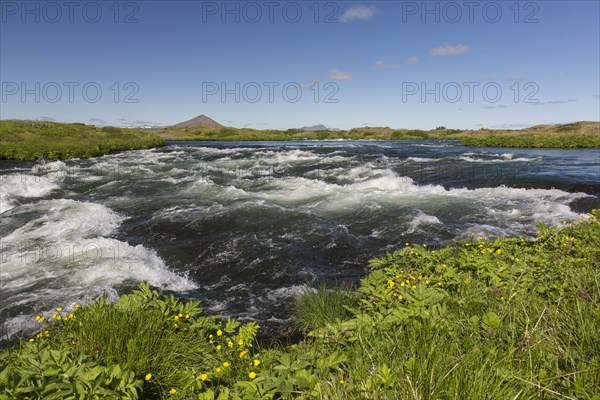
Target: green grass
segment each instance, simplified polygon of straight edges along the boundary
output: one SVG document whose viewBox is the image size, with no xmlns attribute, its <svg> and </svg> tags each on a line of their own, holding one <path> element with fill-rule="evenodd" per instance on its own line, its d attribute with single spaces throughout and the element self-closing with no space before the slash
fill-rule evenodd
<svg viewBox="0 0 600 400">
<path fill-rule="evenodd" d="M 164 140 L 158 136 L 143 129 L 124 129 L 112 127 L 99 128 L 82 124 L 66 124 L 50 122 L 32 121 L 0 120 L 0 158 L 22 160 L 55 159 L 85 158 L 104 155 L 114 151 L 152 148 L 164 145 Z"/>
<path fill-rule="evenodd" d="M 477 137 L 477 136 L 468 137 L 461 139 L 461 144 L 469 146 L 488 147 L 503 147 L 526 148 L 562 148 L 566 149 L 573 148 L 600 148 L 600 134 L 596 135 L 582 136 L 570 134 L 559 134 L 561 135 L 549 136 L 544 135 L 528 136 L 493 135 Z"/>
<path fill-rule="evenodd" d="M 291 398 L 314 399 L 600 399 L 600 385 L 600 210 L 595 210 L 588 220 L 551 229 L 539 223 L 537 240 L 506 238 L 489 241 L 477 238 L 434 250 L 417 243 L 370 261 L 371 271 L 354 291 L 346 287 L 309 290 L 296 306 L 295 321 L 306 334 L 300 343 L 263 348 L 255 345 L 256 324 L 240 325 L 231 320 L 202 316 L 197 302 L 183 302 L 150 290 L 147 285 L 109 305 L 103 299 L 77 310 L 57 310 L 54 316 L 46 315 L 38 335 L 0 352 L 0 397 L 13 399 L 38 398 L 111 398 L 256 399 Z"/>
<path fill-rule="evenodd" d="M 165 140 L 198 141 L 278 141 L 301 140 L 333 140 L 337 139 L 356 140 L 459 140 L 466 146 L 541 148 L 600 148 L 600 124 L 593 122 L 579 122 L 565 125 L 537 126 L 518 131 L 495 131 L 485 130 L 473 131 L 440 127 L 433 130 L 395 129 L 387 127 L 366 127 L 335 131 L 301 131 L 297 129 L 289 129 L 284 131 L 226 127 L 182 128 L 132 129 L 109 127 L 100 128 L 77 123 L 69 124 L 35 121 L 1 120 L 0 125 L 0 159 L 32 160 L 50 159 L 86 158 L 107 154 L 113 151 L 141 149 L 163 146 Z"/>
<path fill-rule="evenodd" d="M 569 124 L 546 126 L 541 125 L 521 130 L 491 130 L 483 129 L 475 131 L 456 129 L 448 129 L 442 126 L 432 130 L 393 129 L 388 127 L 366 127 L 335 131 L 301 131 L 297 129 L 289 129 L 285 131 L 224 127 L 186 128 L 166 128 L 155 131 L 166 140 L 201 141 L 268 141 L 277 140 L 281 141 L 294 140 L 328 140 L 340 139 L 363 140 L 460 140 L 461 144 L 469 146 L 535 148 L 600 148 L 600 125 L 596 122 L 578 122 Z"/>
<path fill-rule="evenodd" d="M 294 318 L 297 326 L 302 332 L 306 333 L 316 329 L 326 323 L 334 323 L 338 320 L 348 319 L 352 314 L 348 309 L 356 303 L 357 297 L 355 291 L 350 288 L 345 286 L 329 288 L 321 284 L 317 289 L 307 289 L 295 304 L 294 309 Z"/>
</svg>

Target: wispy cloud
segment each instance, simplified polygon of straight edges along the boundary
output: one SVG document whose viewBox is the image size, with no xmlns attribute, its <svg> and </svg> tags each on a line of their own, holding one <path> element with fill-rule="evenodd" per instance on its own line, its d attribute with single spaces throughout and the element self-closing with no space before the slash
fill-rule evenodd
<svg viewBox="0 0 600 400">
<path fill-rule="evenodd" d="M 553 100 L 545 102 L 539 102 L 541 101 L 535 102 L 528 102 L 527 104 L 533 105 L 536 106 L 542 106 L 559 104 L 563 104 L 574 103 L 578 101 L 575 99 L 568 99 L 566 100 Z"/>
<path fill-rule="evenodd" d="M 535 124 L 512 123 L 514 124 L 504 124 L 492 125 L 491 128 L 498 129 L 514 129 L 527 128 L 532 126 Z"/>
<path fill-rule="evenodd" d="M 91 118 L 87 121 L 97 125 L 105 125 L 108 123 L 104 120 L 99 118 Z"/>
<path fill-rule="evenodd" d="M 340 22 L 349 22 L 357 20 L 367 20 L 369 19 L 378 12 L 377 8 L 373 6 L 366 6 L 358 5 L 350 8 L 344 12 L 340 18 Z"/>
<path fill-rule="evenodd" d="M 503 109 L 508 108 L 511 106 L 503 105 L 484 105 L 480 107 L 483 109 Z"/>
<path fill-rule="evenodd" d="M 336 80 L 351 80 L 352 77 L 350 72 L 338 70 L 337 68 L 332 70 L 329 74 L 329 78 Z"/>
<path fill-rule="evenodd" d="M 566 100 L 558 100 L 548 101 L 547 104 L 564 104 L 577 102 L 577 100 L 575 99 L 570 99 Z"/>
<path fill-rule="evenodd" d="M 412 65 L 419 64 L 420 62 L 417 56 L 411 56 L 406 60 L 400 63 L 387 63 L 383 60 L 380 60 L 375 63 L 375 67 L 379 69 L 397 69 L 403 66 L 404 65 Z"/>
<path fill-rule="evenodd" d="M 518 82 L 525 81 L 526 79 L 526 78 L 515 76 L 510 76 L 506 78 L 507 81 L 512 82 Z"/>
<path fill-rule="evenodd" d="M 259 127 L 269 126 L 271 124 L 264 122 L 255 122 L 251 123 L 247 123 L 242 127 L 246 128 Z"/>
<path fill-rule="evenodd" d="M 430 54 L 432 57 L 456 55 L 463 54 L 471 52 L 471 48 L 467 45 L 459 43 L 460 44 L 454 45 L 446 44 L 442 46 L 434 48 L 430 50 Z"/>
<path fill-rule="evenodd" d="M 382 60 L 378 60 L 375 64 L 375 67 L 379 69 L 396 69 L 401 67 L 403 65 L 400 63 L 392 64 L 386 63 L 386 62 Z"/>
<path fill-rule="evenodd" d="M 55 119 L 51 117 L 44 116 L 40 116 L 36 118 L 36 120 L 41 121 L 56 122 L 56 119 Z"/>
</svg>

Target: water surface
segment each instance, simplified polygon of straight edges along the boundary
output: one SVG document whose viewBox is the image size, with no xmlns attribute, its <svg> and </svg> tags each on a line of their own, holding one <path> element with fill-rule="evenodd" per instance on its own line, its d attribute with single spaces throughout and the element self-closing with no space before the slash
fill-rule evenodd
<svg viewBox="0 0 600 400">
<path fill-rule="evenodd" d="M 600 150 L 501 149 L 464 147 L 453 141 L 301 141 L 287 142 L 172 142 L 160 149 L 124 152 L 93 159 L 49 162 L 3 162 L 0 198 L 2 248 L 0 317 L 11 334 L 32 320 L 34 313 L 93 299 L 103 294 L 114 298 L 143 280 L 184 297 L 200 299 L 208 311 L 257 321 L 275 332 L 289 325 L 289 308 L 295 296 L 314 283 L 354 282 L 367 273 L 367 260 L 404 246 L 406 242 L 440 246 L 475 235 L 490 238 L 519 235 L 533 236 L 535 220 L 554 225 L 581 218 L 600 203 Z"/>
</svg>

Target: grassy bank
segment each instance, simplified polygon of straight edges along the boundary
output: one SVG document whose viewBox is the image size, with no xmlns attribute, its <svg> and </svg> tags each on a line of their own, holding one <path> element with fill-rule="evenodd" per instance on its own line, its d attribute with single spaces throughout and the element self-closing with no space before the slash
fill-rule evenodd
<svg viewBox="0 0 600 400">
<path fill-rule="evenodd" d="M 112 127 L 105 127 L 101 128 L 82 124 L 67 124 L 39 121 L 1 120 L 0 125 L 0 158 L 5 159 L 27 160 L 52 159 L 87 158 L 107 154 L 112 151 L 142 149 L 160 146 L 164 144 L 163 139 L 154 134 L 142 129 L 123 129 Z"/>
<path fill-rule="evenodd" d="M 560 230 L 539 225 L 539 236 L 534 242 L 516 237 L 487 241 L 476 238 L 439 249 L 414 244 L 370 262 L 371 273 L 363 279 L 357 289 L 338 288 L 309 291 L 296 304 L 297 327 L 305 333 L 302 342 L 289 346 L 258 347 L 255 342 L 256 324 L 240 325 L 232 320 L 203 316 L 197 302 L 182 302 L 144 287 L 110 305 L 102 300 L 92 304 L 37 317 L 40 328 L 36 334 L 0 354 L 0 397 L 22 399 L 28 398 L 259 399 L 288 398 L 379 399 L 600 399 L 600 341 L 600 211 L 596 211 L 584 222 L 562 226 Z"/>
<path fill-rule="evenodd" d="M 289 129 L 284 131 L 226 127 L 132 129 L 109 127 L 98 127 L 81 124 L 65 124 L 51 122 L 2 120 L 0 124 L 0 158 L 23 160 L 85 158 L 107 154 L 112 151 L 141 149 L 162 146 L 165 140 L 192 141 L 278 141 L 301 140 L 334 140 L 338 139 L 357 140 L 460 140 L 463 145 L 491 147 L 552 148 L 600 148 L 600 122 L 580 122 L 563 125 L 537 126 L 521 130 L 484 130 L 472 131 L 439 127 L 433 130 L 392 129 L 388 127 L 367 127 L 334 131 L 303 131 L 296 129 Z"/>
<path fill-rule="evenodd" d="M 468 146 L 501 147 L 534 148 L 600 148 L 600 123 L 594 122 L 578 122 L 574 123 L 561 125 L 540 125 L 517 131 L 484 131 L 483 134 L 471 134 L 461 139 L 461 143 Z"/>
<path fill-rule="evenodd" d="M 379 140 L 438 140 L 443 139 L 460 140 L 462 144 L 469 146 L 501 147 L 544 148 L 600 148 L 600 123 L 594 122 L 579 122 L 565 125 L 541 125 L 521 130 L 488 130 L 484 129 L 476 131 L 455 129 L 449 129 L 442 127 L 427 131 L 423 130 L 393 129 L 386 127 L 367 127 L 334 131 L 325 130 L 321 131 L 303 131 L 296 129 L 288 129 L 287 131 L 243 129 L 228 127 L 180 128 L 170 128 L 160 129 L 155 132 L 166 140 L 199 141 L 209 141 L 218 140 L 229 141 L 314 140 L 332 140 L 339 139 L 362 140 L 366 139 Z"/>
</svg>

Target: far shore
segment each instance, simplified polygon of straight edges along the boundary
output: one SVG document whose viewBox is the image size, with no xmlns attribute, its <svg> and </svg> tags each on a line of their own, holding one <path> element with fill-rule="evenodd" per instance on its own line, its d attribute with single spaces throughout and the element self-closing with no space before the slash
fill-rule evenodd
<svg viewBox="0 0 600 400">
<path fill-rule="evenodd" d="M 587 148 L 600 148 L 600 122 L 583 121 L 559 125 L 539 125 L 520 130 L 471 130 L 451 129 L 441 126 L 431 130 L 394 129 L 387 127 L 365 127 L 346 130 L 323 130 L 309 131 L 297 129 L 279 130 L 260 130 L 219 126 L 201 127 L 130 128 L 100 127 L 78 123 L 63 123 L 40 121 L 14 120 L 1 120 L 0 125 L 0 159 L 25 160 L 87 158 L 104 155 L 114 151 L 145 149 L 163 146 L 166 141 L 276 141 L 309 140 L 459 140 L 462 145 L 484 147 L 540 148 L 574 149 Z"/>
</svg>

